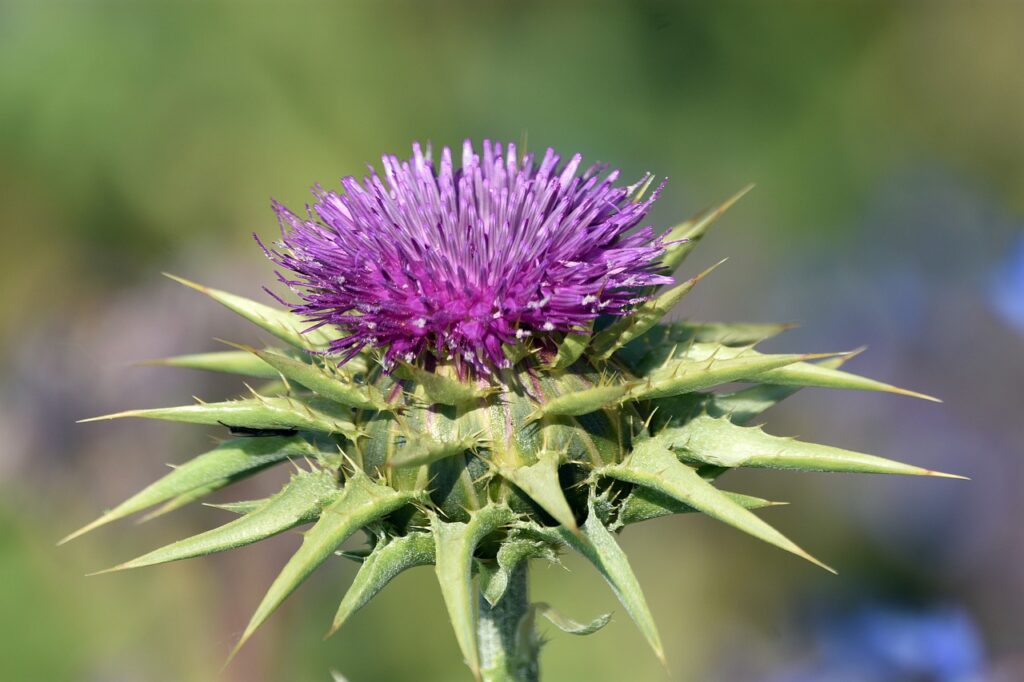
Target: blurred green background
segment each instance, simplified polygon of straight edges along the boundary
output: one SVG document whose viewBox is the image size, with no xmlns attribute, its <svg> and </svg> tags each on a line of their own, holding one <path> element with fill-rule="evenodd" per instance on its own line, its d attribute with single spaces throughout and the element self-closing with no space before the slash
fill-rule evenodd
<svg viewBox="0 0 1024 682">
<path fill-rule="evenodd" d="M 630 178 L 648 170 L 671 180 L 651 219 L 664 227 L 754 181 L 759 188 L 733 210 L 686 266 L 690 274 L 728 254 L 732 259 L 688 300 L 680 315 L 701 319 L 804 322 L 775 347 L 809 351 L 872 347 L 851 369 L 944 397 L 942 406 L 889 396 L 805 392 L 773 411 L 768 429 L 970 475 L 974 481 L 888 480 L 819 475 L 737 474 L 733 488 L 794 504 L 769 513 L 780 528 L 841 571 L 837 578 L 703 518 L 657 520 L 629 530 L 623 541 L 649 596 L 669 654 L 670 674 L 663 671 L 595 573 L 577 563 L 535 570 L 534 594 L 580 619 L 615 610 L 613 625 L 587 639 L 553 633 L 542 659 L 548 680 L 797 680 L 786 671 L 828 664 L 820 629 L 858 608 L 881 604 L 926 614 L 936 607 L 957 613 L 971 635 L 941 645 L 979 658 L 970 677 L 913 678 L 1024 680 L 1024 458 L 1024 9 L 1021 2 L 416 3 L 412 2 L 76 2 L 0 0 L 0 287 L 0 679 L 7 681 L 327 681 L 333 668 L 353 681 L 467 680 L 428 568 L 404 575 L 332 640 L 320 640 L 354 567 L 339 559 L 298 592 L 223 674 L 217 670 L 267 585 L 299 539 L 295 533 L 225 556 L 87 580 L 82 575 L 222 520 L 223 511 L 187 508 L 140 528 L 123 523 L 56 550 L 53 541 L 208 444 L 204 429 L 132 422 L 75 425 L 74 420 L 111 411 L 225 397 L 237 389 L 233 381 L 130 364 L 139 359 L 218 348 L 215 337 L 251 342 L 254 333 L 226 312 L 158 275 L 161 269 L 257 297 L 271 272 L 249 233 L 274 233 L 269 197 L 300 205 L 313 182 L 330 186 L 386 152 L 405 154 L 413 140 L 456 145 L 465 137 L 515 140 L 614 163 Z M 272 482 L 256 481 L 231 497 L 271 490 Z"/>
</svg>

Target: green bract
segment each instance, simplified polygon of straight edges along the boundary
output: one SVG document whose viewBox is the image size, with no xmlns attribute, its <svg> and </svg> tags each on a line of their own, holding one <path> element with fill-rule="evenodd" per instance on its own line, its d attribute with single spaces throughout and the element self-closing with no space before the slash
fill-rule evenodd
<svg viewBox="0 0 1024 682">
<path fill-rule="evenodd" d="M 508 670 L 535 655 L 532 621 L 540 613 L 567 632 L 584 635 L 603 626 L 606 616 L 584 625 L 563 617 L 546 604 L 535 604 L 522 618 L 521 660 L 494 660 L 479 653 L 476 598 L 498 605 L 520 567 L 531 559 L 554 561 L 565 548 L 583 555 L 600 572 L 660 658 L 663 649 L 646 600 L 615 535 L 627 525 L 670 514 L 701 512 L 780 548 L 821 564 L 752 511 L 776 503 L 723 489 L 716 484 L 725 470 L 740 467 L 919 475 L 946 475 L 879 457 L 770 435 L 746 423 L 802 386 L 911 393 L 839 370 L 848 355 L 762 354 L 754 345 L 783 331 L 787 325 L 663 322 L 663 317 L 707 272 L 660 294 L 595 332 L 565 334 L 552 350 L 519 353 L 516 365 L 487 378 L 462 379 L 452 366 L 399 365 L 389 375 L 368 351 L 342 366 L 320 351 L 337 336 L 325 327 L 303 335 L 304 322 L 291 313 L 185 281 L 289 345 L 284 348 L 250 348 L 178 357 L 156 362 L 278 381 L 233 401 L 124 412 L 97 419 L 132 416 L 232 427 L 242 434 L 189 461 L 68 538 L 139 511 L 174 509 L 275 465 L 299 464 L 286 487 L 269 499 L 220 505 L 239 516 L 222 526 L 153 551 L 110 571 L 167 562 L 240 547 L 308 523 L 302 542 L 258 606 L 239 646 L 315 568 L 343 557 L 362 562 L 356 578 L 340 602 L 331 633 L 405 569 L 432 563 L 466 664 L 479 679 L 518 679 Z M 663 257 L 664 271 L 672 271 L 733 199 L 719 208 L 671 230 L 672 245 Z M 361 530 L 370 545 L 364 553 L 341 553 L 342 543 Z M 736 381 L 753 385 L 726 392 L 710 390 Z"/>
</svg>

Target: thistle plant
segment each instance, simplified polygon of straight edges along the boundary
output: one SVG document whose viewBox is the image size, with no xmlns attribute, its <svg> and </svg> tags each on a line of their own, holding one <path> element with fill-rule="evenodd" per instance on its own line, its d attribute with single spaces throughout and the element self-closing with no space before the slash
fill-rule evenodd
<svg viewBox="0 0 1024 682">
<path fill-rule="evenodd" d="M 174 470 L 66 539 L 148 508 L 151 517 L 181 507 L 276 465 L 293 464 L 291 479 L 271 498 L 214 505 L 238 516 L 223 525 L 108 569 L 136 568 L 230 550 L 306 525 L 300 545 L 274 580 L 241 637 L 240 646 L 311 573 L 325 563 L 352 560 L 360 565 L 336 612 L 332 634 L 406 568 L 432 564 L 464 661 L 478 681 L 538 679 L 538 616 L 573 634 L 586 634 L 602 628 L 609 616 L 580 624 L 527 597 L 527 568 L 531 559 L 556 563 L 562 551 L 577 551 L 597 569 L 661 660 L 664 651 L 647 601 L 615 536 L 627 526 L 665 515 L 699 512 L 827 568 L 753 512 L 774 502 L 719 487 L 723 474 L 738 467 L 936 476 L 945 474 L 871 455 L 770 435 L 751 420 L 802 387 L 879 391 L 931 398 L 838 369 L 852 353 L 764 354 L 755 345 L 787 329 L 787 325 L 666 322 L 665 317 L 713 268 L 677 283 L 673 274 L 716 219 L 742 195 L 662 233 L 641 224 L 663 185 L 651 192 L 652 175 L 626 187 L 599 164 L 581 172 L 579 154 L 564 163 L 551 149 L 541 158 L 485 141 L 481 156 L 466 142 L 458 170 L 445 147 L 438 166 L 416 145 L 411 160 L 383 157 L 383 175 L 342 179 L 343 193 L 314 188 L 315 204 L 301 216 L 275 202 L 282 237 L 261 247 L 278 268 L 282 298 L 273 306 L 176 278 L 250 321 L 282 343 L 169 358 L 157 363 L 249 376 L 245 394 L 236 400 L 124 412 L 96 418 L 143 417 L 223 427 L 232 437 Z M 365 545 L 349 542 L 362 530 Z"/>
</svg>

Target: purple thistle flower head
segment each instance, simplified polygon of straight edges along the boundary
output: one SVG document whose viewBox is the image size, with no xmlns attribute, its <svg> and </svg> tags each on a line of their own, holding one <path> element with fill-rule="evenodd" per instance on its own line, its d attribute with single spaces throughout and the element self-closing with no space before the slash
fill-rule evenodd
<svg viewBox="0 0 1024 682">
<path fill-rule="evenodd" d="M 368 178 L 343 177 L 341 194 L 314 187 L 316 201 L 303 218 L 274 201 L 283 236 L 266 254 L 286 272 L 277 275 L 302 301 L 289 307 L 315 326 L 335 325 L 346 334 L 329 348 L 349 358 L 367 345 L 383 349 L 385 366 L 428 356 L 485 374 L 509 364 L 503 346 L 522 342 L 552 345 L 552 333 L 583 329 L 598 315 L 623 315 L 644 298 L 641 288 L 673 281 L 657 271 L 657 259 L 666 247 L 649 226 L 635 229 L 657 197 L 660 187 L 644 202 L 637 199 L 650 176 L 631 186 L 616 186 L 618 170 L 605 174 L 606 166 L 595 165 L 579 175 L 580 154 L 565 162 L 550 148 L 538 163 L 530 153 L 520 158 L 514 145 L 484 141 L 482 158 L 466 140 L 460 170 L 454 167 L 450 148 L 443 148 L 439 168 L 433 166 L 429 145 L 425 153 L 414 143 L 412 159 L 383 156 L 383 180 L 371 166 Z"/>
</svg>

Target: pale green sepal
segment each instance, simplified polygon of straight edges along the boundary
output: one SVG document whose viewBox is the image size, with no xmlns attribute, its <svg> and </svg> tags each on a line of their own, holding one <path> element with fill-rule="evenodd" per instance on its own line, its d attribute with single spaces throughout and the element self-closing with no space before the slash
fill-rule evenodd
<svg viewBox="0 0 1024 682">
<path fill-rule="evenodd" d="M 614 353 L 632 341 L 644 335 L 656 325 L 684 296 L 690 292 L 697 283 L 725 261 L 724 259 L 696 276 L 663 293 L 658 297 L 640 304 L 628 315 L 620 317 L 610 325 L 595 336 L 591 345 L 592 354 L 602 360 L 607 360 Z"/>
<path fill-rule="evenodd" d="M 364 606 L 392 580 L 405 570 L 417 566 L 433 564 L 435 560 L 435 544 L 431 534 L 424 532 L 412 532 L 407 535 L 389 540 L 376 546 L 363 562 L 352 584 L 346 593 L 335 615 L 328 637 L 340 629 L 350 616 Z"/>
<path fill-rule="evenodd" d="M 562 455 L 557 452 L 545 449 L 537 453 L 537 462 L 530 466 L 508 467 L 499 468 L 500 475 L 513 483 L 524 492 L 559 523 L 577 533 L 578 527 L 573 512 L 566 499 L 559 480 L 558 469 Z"/>
<path fill-rule="evenodd" d="M 704 413 L 717 417 L 723 416 L 738 424 L 744 424 L 786 398 L 799 391 L 800 387 L 765 384 L 759 384 L 736 391 L 713 393 L 692 393 L 651 401 L 649 431 L 656 434 L 667 428 L 680 426 L 697 416 Z M 854 354 L 824 360 L 819 364 L 831 367 L 839 367 Z"/>
<path fill-rule="evenodd" d="M 517 539 L 507 539 L 503 541 L 494 561 L 478 561 L 479 585 L 480 591 L 491 606 L 496 605 L 504 595 L 507 588 L 510 575 L 523 561 L 536 558 L 543 559 L 553 563 L 557 563 L 557 556 L 550 545 L 530 539 L 521 538 Z"/>
<path fill-rule="evenodd" d="M 414 499 L 414 495 L 377 484 L 359 470 L 346 481 L 339 497 L 321 512 L 318 521 L 304 534 L 301 546 L 292 556 L 270 587 L 251 619 L 238 643 L 232 653 L 232 657 L 275 609 L 322 563 L 346 540 L 361 528 L 390 514 Z"/>
<path fill-rule="evenodd" d="M 617 525 L 625 526 L 656 518 L 683 513 L 691 513 L 700 511 L 689 505 L 669 496 L 648 488 L 637 486 L 622 503 L 616 520 Z M 744 509 L 757 509 L 786 504 L 756 497 L 725 491 L 720 492 Z"/>
<path fill-rule="evenodd" d="M 164 272 L 167 277 L 173 280 L 207 295 L 231 310 L 289 344 L 302 349 L 325 346 L 342 336 L 325 325 L 314 330 L 303 332 L 312 325 L 290 312 L 272 307 L 241 296 L 202 285 Z"/>
<path fill-rule="evenodd" d="M 886 392 L 915 397 L 936 402 L 941 402 L 936 398 L 849 373 L 821 363 L 800 362 L 779 368 L 771 369 L 749 375 L 746 379 L 763 383 L 801 387 L 813 387 Z M 714 357 L 725 358 L 758 356 L 762 354 L 749 348 L 724 347 L 714 344 L 696 343 L 680 351 L 678 357 L 699 361 Z M 859 349 L 845 355 L 855 355 L 860 353 L 863 349 Z"/>
<path fill-rule="evenodd" d="M 308 457 L 317 455 L 315 449 L 305 441 L 299 438 L 268 437 L 264 438 L 241 438 L 227 441 L 212 450 L 176 467 L 169 473 L 107 512 L 94 521 L 62 539 L 61 544 L 103 525 L 165 502 L 172 501 L 193 491 L 212 492 L 244 476 L 253 474 L 266 467 L 292 457 Z M 161 510 L 161 514 L 172 509 Z"/>
<path fill-rule="evenodd" d="M 712 323 L 683 321 L 656 325 L 645 334 L 631 342 L 617 352 L 615 357 L 625 363 L 637 375 L 645 375 L 673 359 L 682 359 L 693 344 L 709 344 L 733 347 L 748 347 L 791 329 L 795 325 L 784 323 Z"/>
<path fill-rule="evenodd" d="M 589 623 L 580 623 L 565 616 L 545 602 L 531 603 L 533 611 L 542 615 L 550 622 L 563 632 L 574 635 L 583 636 L 595 633 L 604 627 L 610 622 L 612 615 L 611 613 L 601 615 Z"/>
<path fill-rule="evenodd" d="M 461 381 L 436 372 L 432 372 L 411 364 L 403 363 L 397 366 L 397 375 L 412 381 L 421 388 L 429 402 L 450 405 L 458 405 L 479 400 L 491 396 L 498 388 L 491 386 L 483 385 L 477 380 Z"/>
<path fill-rule="evenodd" d="M 727 467 L 750 467 L 813 471 L 934 476 L 947 477 L 952 476 L 872 455 L 767 434 L 759 427 L 745 427 L 737 425 L 727 419 L 703 415 L 695 418 L 682 427 L 666 429 L 653 438 L 660 443 L 676 450 L 684 458 L 704 463 Z"/>
<path fill-rule="evenodd" d="M 207 485 L 196 488 L 176 496 L 144 514 L 137 520 L 138 524 L 146 523 L 201 499 L 225 487 L 238 479 L 220 479 Z"/>
<path fill-rule="evenodd" d="M 135 568 L 185 559 L 232 549 L 262 540 L 317 518 L 323 509 L 338 496 L 339 491 L 334 475 L 326 471 L 303 472 L 294 475 L 283 489 L 254 511 L 217 528 L 171 544 L 103 572 Z"/>
<path fill-rule="evenodd" d="M 205 503 L 204 506 L 219 509 L 240 515 L 248 514 L 266 503 L 268 498 L 260 498 L 260 499 L 236 501 L 237 502 L 217 503 Z"/>
<path fill-rule="evenodd" d="M 667 247 L 659 262 L 660 269 L 667 274 L 673 273 L 702 238 L 713 223 L 726 211 L 750 191 L 755 186 L 751 184 L 742 189 L 719 206 L 704 212 L 670 229 L 663 237 L 663 241 L 667 243 L 682 240 L 686 241 Z"/>
<path fill-rule="evenodd" d="M 330 374 L 330 365 L 323 366 L 300 361 L 275 352 L 245 347 L 247 351 L 278 372 L 286 379 L 298 383 L 324 398 L 352 407 L 364 410 L 389 410 L 390 407 L 378 390 L 373 386 L 357 383 L 341 372 Z"/>
<path fill-rule="evenodd" d="M 654 621 L 637 579 L 630 566 L 626 555 L 613 536 L 600 521 L 591 503 L 587 519 L 581 528 L 581 537 L 564 528 L 554 529 L 560 539 L 590 561 L 606 580 L 619 600 L 635 622 L 660 661 L 665 664 L 663 647 Z"/>
<path fill-rule="evenodd" d="M 671 497 L 708 515 L 780 548 L 793 553 L 832 572 L 832 569 L 817 560 L 769 525 L 706 481 L 692 468 L 680 462 L 674 453 L 661 445 L 657 439 L 649 439 L 638 444 L 624 463 L 602 468 L 596 472 L 601 475 L 642 486 Z"/>
<path fill-rule="evenodd" d="M 253 398 L 164 408 L 133 410 L 82 420 L 88 422 L 129 417 L 146 418 L 209 425 L 220 425 L 261 429 L 295 429 L 341 434 L 350 439 L 355 439 L 360 433 L 350 419 L 351 410 L 329 400 L 314 398 L 298 398 L 287 396 L 270 397 L 258 396 Z"/>
<path fill-rule="evenodd" d="M 629 391 L 625 398 L 633 400 L 646 400 L 682 394 L 736 381 L 773 369 L 823 355 L 805 355 L 795 354 L 763 355 L 750 352 L 729 358 L 711 357 L 706 360 L 681 359 L 670 362 L 663 367 L 651 373 Z"/>
<path fill-rule="evenodd" d="M 268 379 L 275 379 L 279 376 L 278 372 L 254 355 L 245 351 L 220 351 L 214 352 L 183 355 L 144 361 L 139 364 L 174 367 L 239 375 Z"/>
<path fill-rule="evenodd" d="M 473 565 L 473 553 L 478 544 L 489 534 L 512 522 L 515 517 L 509 508 L 503 505 L 492 504 L 472 513 L 469 522 L 443 522 L 435 514 L 431 516 L 436 549 L 436 573 L 441 590 L 456 637 L 466 663 L 476 677 L 480 679 L 480 661 L 476 635 L 476 622 L 472 581 Z"/>
<path fill-rule="evenodd" d="M 851 373 L 827 367 L 820 363 L 798 363 L 791 366 L 762 373 L 753 378 L 761 382 L 800 387 L 813 387 L 885 392 L 923 399 L 933 402 L 942 402 L 941 400 L 929 395 L 906 389 Z"/>
<path fill-rule="evenodd" d="M 579 359 L 590 343 L 592 335 L 592 322 L 586 331 L 567 333 L 558 345 L 556 353 L 548 366 L 552 370 L 566 370 Z"/>
<path fill-rule="evenodd" d="M 527 421 L 535 421 L 547 416 L 577 416 L 590 413 L 611 406 L 619 404 L 632 388 L 636 387 L 638 382 L 621 382 L 595 386 L 555 397 L 541 404 L 527 417 Z"/>
<path fill-rule="evenodd" d="M 468 435 L 448 440 L 442 440 L 433 436 L 426 432 L 422 432 L 408 439 L 406 443 L 388 460 L 387 467 L 404 467 L 425 465 L 438 460 L 457 455 L 474 448 L 480 443 L 477 435 Z"/>
</svg>

